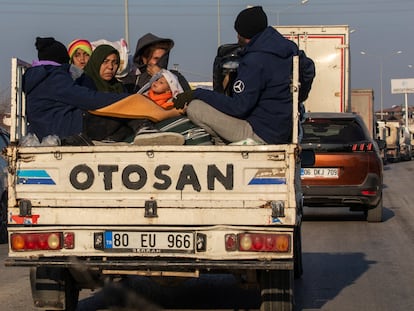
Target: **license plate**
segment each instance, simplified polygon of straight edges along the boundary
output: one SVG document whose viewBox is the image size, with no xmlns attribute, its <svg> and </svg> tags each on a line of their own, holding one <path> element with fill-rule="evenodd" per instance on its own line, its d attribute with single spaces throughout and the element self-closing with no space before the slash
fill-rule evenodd
<svg viewBox="0 0 414 311">
<path fill-rule="evenodd" d="M 324 178 L 335 179 L 339 178 L 338 174 L 339 170 L 338 168 L 302 168 L 301 171 L 301 177 L 302 179 L 311 178 Z"/>
<path fill-rule="evenodd" d="M 105 249 L 110 250 L 131 250 L 132 252 L 143 253 L 175 253 L 179 252 L 192 253 L 194 252 L 194 232 L 133 232 L 111 231 L 106 231 L 104 236 L 105 240 Z"/>
</svg>

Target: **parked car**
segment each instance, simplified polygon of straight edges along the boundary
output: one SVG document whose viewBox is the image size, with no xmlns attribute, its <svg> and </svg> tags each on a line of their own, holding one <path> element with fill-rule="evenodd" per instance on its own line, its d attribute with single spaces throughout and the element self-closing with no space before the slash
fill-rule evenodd
<svg viewBox="0 0 414 311">
<path fill-rule="evenodd" d="M 302 187 L 304 198 L 304 205 L 310 207 L 349 207 L 351 211 L 364 211 L 369 222 L 382 222 L 382 214 L 383 164 L 377 142 L 372 139 L 362 119 L 359 115 L 351 113 L 307 113 L 306 119 L 303 125 L 303 138 L 301 144 L 304 150 L 315 150 L 315 164 L 302 167 L 301 173 Z"/>
<path fill-rule="evenodd" d="M 8 197 L 7 192 L 7 162 L 3 156 L 0 156 L 0 215 L 0 243 L 7 243 L 8 238 L 7 229 L 7 201 Z M 4 128 L 0 127 L 0 152 L 9 144 L 10 138 L 9 133 Z"/>
</svg>

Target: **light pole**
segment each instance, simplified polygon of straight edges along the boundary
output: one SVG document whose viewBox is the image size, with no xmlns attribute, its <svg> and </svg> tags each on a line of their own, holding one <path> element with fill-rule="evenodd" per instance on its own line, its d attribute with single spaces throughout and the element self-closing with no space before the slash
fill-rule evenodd
<svg viewBox="0 0 414 311">
<path fill-rule="evenodd" d="M 279 25 L 280 13 L 288 10 L 292 8 L 297 6 L 304 5 L 310 1 L 308 0 L 301 0 L 301 1 L 297 3 L 286 7 L 280 10 L 271 11 L 269 12 L 276 13 L 276 24 Z"/>
<path fill-rule="evenodd" d="M 401 51 L 397 51 L 391 54 L 385 56 L 383 55 L 376 55 L 368 53 L 364 52 L 366 51 L 361 51 L 360 53 L 365 56 L 367 56 L 374 57 L 378 59 L 380 64 L 380 109 L 380 118 L 382 121 L 383 117 L 383 67 L 384 59 L 385 57 L 389 57 L 395 55 L 401 54 L 403 52 Z"/>
<path fill-rule="evenodd" d="M 124 0 L 124 6 L 125 24 L 125 40 L 127 44 L 128 48 L 128 52 L 129 50 L 129 21 L 128 4 L 128 0 Z"/>
<path fill-rule="evenodd" d="M 218 48 L 221 44 L 221 29 L 220 12 L 220 0 L 218 0 L 217 3 L 217 40 Z"/>
</svg>

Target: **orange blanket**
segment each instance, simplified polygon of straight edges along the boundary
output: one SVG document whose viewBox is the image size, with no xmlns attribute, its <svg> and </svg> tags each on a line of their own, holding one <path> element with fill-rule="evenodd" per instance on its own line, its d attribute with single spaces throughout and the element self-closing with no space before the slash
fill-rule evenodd
<svg viewBox="0 0 414 311">
<path fill-rule="evenodd" d="M 95 110 L 89 112 L 96 115 L 116 117 L 123 118 L 136 119 L 143 118 L 148 119 L 154 122 L 158 122 L 172 117 L 179 116 L 182 111 L 175 109 L 165 109 L 159 106 L 149 98 L 143 95 L 139 94 L 133 94 L 123 99 L 105 107 Z"/>
</svg>

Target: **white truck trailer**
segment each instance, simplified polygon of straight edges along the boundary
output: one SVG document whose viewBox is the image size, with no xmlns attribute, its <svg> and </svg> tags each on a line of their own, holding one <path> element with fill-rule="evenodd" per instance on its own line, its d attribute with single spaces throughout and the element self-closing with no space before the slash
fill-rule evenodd
<svg viewBox="0 0 414 311">
<path fill-rule="evenodd" d="M 378 121 L 379 134 L 384 136 L 379 138 L 386 140 L 386 153 L 387 161 L 394 162 L 398 162 L 401 160 L 400 143 L 400 122 L 397 120 L 388 120 L 384 121 Z"/>
<path fill-rule="evenodd" d="M 237 146 L 63 146 L 29 147 L 18 144 L 26 134 L 25 96 L 22 92 L 22 76 L 27 65 L 17 59 L 12 59 L 11 145 L 7 148 L 8 170 L 8 220 L 9 248 L 6 266 L 31 266 L 31 283 L 34 305 L 41 310 L 75 310 L 80 290 L 98 287 L 113 279 L 129 275 L 141 275 L 160 278 L 196 278 L 205 273 L 230 273 L 238 276 L 246 282 L 255 284 L 261 292 L 261 310 L 293 310 L 293 278 L 302 274 L 301 243 L 302 195 L 300 184 L 301 157 L 298 143 L 297 72 L 293 74 L 294 111 L 293 122 L 294 126 L 292 143 L 280 145 Z"/>
<path fill-rule="evenodd" d="M 377 141 L 383 163 L 387 163 L 387 155 L 386 142 L 385 138 L 380 138 L 385 136 L 385 131 L 380 135 L 376 115 L 375 117 L 374 104 L 374 89 L 351 89 L 351 100 L 350 102 L 351 106 L 350 111 L 354 113 L 359 114 L 362 118 L 368 129 L 372 138 Z M 383 127 L 382 131 L 386 130 Z"/>
<path fill-rule="evenodd" d="M 300 49 L 305 51 L 306 55 L 312 59 L 315 63 L 316 75 L 312 85 L 312 90 L 308 98 L 305 103 L 305 108 L 307 112 L 350 112 L 349 99 L 350 86 L 349 76 L 350 72 L 349 59 L 349 25 L 296 25 L 294 26 L 274 26 L 283 35 L 296 43 Z"/>
<path fill-rule="evenodd" d="M 374 110 L 374 93 L 373 89 L 351 89 L 351 112 L 359 114 L 362 118 L 368 129 L 370 133 L 372 138 L 377 138 L 376 127 L 376 120 Z"/>
</svg>

